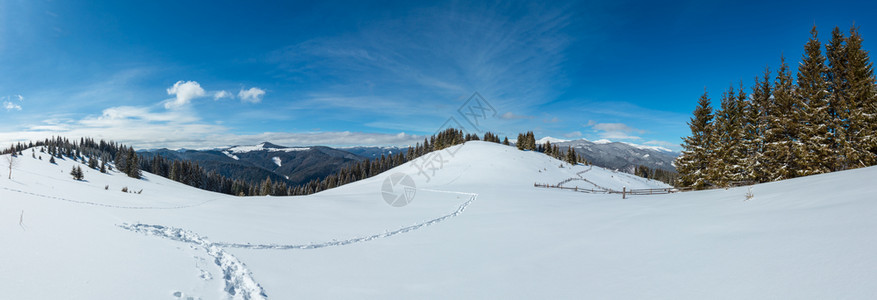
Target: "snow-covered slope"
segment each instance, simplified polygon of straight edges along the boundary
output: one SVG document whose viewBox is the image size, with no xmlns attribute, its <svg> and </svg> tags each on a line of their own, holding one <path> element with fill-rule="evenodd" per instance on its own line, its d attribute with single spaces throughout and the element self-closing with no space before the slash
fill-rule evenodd
<svg viewBox="0 0 877 300">
<path fill-rule="evenodd" d="M 73 181 L 68 174 L 74 163 L 66 159 L 55 165 L 23 155 L 13 172 L 13 180 L 6 179 L 5 158 L 0 156 L 0 259 L 0 287 L 8 299 L 220 299 L 369 298 L 373 299 L 448 298 L 639 298 L 680 299 L 872 298 L 877 292 L 877 262 L 872 255 L 877 252 L 877 205 L 870 179 L 877 175 L 875 167 L 754 186 L 747 201 L 745 188 L 653 196 L 634 196 L 624 200 L 618 195 L 590 194 L 533 187 L 533 182 L 554 183 L 580 176 L 607 187 L 659 187 L 663 184 L 595 167 L 570 166 L 541 154 L 485 142 L 470 142 L 417 159 L 378 176 L 306 197 L 232 197 L 196 190 L 146 173 L 144 181 L 88 170 L 84 182 Z M 393 208 L 384 201 L 385 179 L 397 173 L 407 174 L 415 187 L 411 204 Z M 121 193 L 122 185 L 143 193 Z"/>
</svg>

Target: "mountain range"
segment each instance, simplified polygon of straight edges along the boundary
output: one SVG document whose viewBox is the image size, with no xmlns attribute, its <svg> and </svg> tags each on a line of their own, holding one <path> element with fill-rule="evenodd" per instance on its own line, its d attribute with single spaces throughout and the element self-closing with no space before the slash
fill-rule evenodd
<svg viewBox="0 0 877 300">
<path fill-rule="evenodd" d="M 323 146 L 299 147 L 288 147 L 276 145 L 269 142 L 264 142 L 257 145 L 249 146 L 235 146 L 226 148 L 207 150 L 176 150 L 162 149 L 142 151 L 139 153 L 146 157 L 160 155 L 168 159 L 189 160 L 197 163 L 208 172 L 213 171 L 226 177 L 253 182 L 258 182 L 270 177 L 272 181 L 286 182 L 294 185 L 306 183 L 313 179 L 321 179 L 343 168 L 352 163 L 362 161 L 365 157 L 346 151 Z"/>
<path fill-rule="evenodd" d="M 619 170 L 630 173 L 638 166 L 644 166 L 654 169 L 662 169 L 670 171 L 675 171 L 675 167 L 672 163 L 679 154 L 668 149 L 661 147 L 640 145 L 621 142 L 613 142 L 605 140 L 591 141 L 582 139 L 578 140 L 566 141 L 552 143 L 557 145 L 562 150 L 571 146 L 578 155 L 587 159 L 591 164 L 607 168 Z"/>
<path fill-rule="evenodd" d="M 206 150 L 195 150 L 181 149 L 177 150 L 161 149 L 142 150 L 138 153 L 146 157 L 160 155 L 169 159 L 194 161 L 208 172 L 213 171 L 226 177 L 253 182 L 259 182 L 268 178 L 275 182 L 284 182 L 294 185 L 303 184 L 314 179 L 321 179 L 342 169 L 352 163 L 407 151 L 405 147 L 374 147 L 364 146 L 341 148 L 321 146 L 293 147 L 282 146 L 267 142 L 254 145 L 242 145 Z M 672 164 L 678 153 L 664 148 L 601 140 L 592 142 L 584 139 L 576 140 L 566 140 L 549 137 L 544 137 L 536 142 L 543 144 L 547 141 L 557 145 L 562 150 L 570 146 L 582 157 L 586 158 L 591 164 L 602 167 L 632 173 L 634 168 L 641 165 L 651 168 L 676 171 Z"/>
</svg>

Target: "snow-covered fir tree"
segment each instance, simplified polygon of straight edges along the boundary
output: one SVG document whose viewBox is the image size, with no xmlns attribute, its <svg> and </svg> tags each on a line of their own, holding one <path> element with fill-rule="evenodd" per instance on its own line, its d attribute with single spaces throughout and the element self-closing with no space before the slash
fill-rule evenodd
<svg viewBox="0 0 877 300">
<path fill-rule="evenodd" d="M 801 106 L 794 95 L 791 72 L 783 57 L 774 82 L 773 98 L 774 106 L 768 119 L 769 127 L 765 133 L 765 159 L 767 167 L 768 179 L 772 181 L 797 177 L 797 173 L 800 168 L 799 163 L 803 148 L 799 138 L 799 134 L 801 115 Z"/>
<path fill-rule="evenodd" d="M 705 188 L 708 184 L 706 178 L 710 161 L 710 149 L 712 149 L 712 138 L 713 116 L 709 98 L 707 92 L 703 92 L 705 93 L 699 98 L 697 107 L 694 111 L 694 115 L 688 123 L 691 131 L 691 135 L 687 137 L 683 138 L 682 151 L 681 155 L 675 161 L 676 168 L 680 175 L 677 186 L 699 189 Z"/>
<path fill-rule="evenodd" d="M 848 63 L 847 82 L 849 86 L 849 98 L 847 102 L 849 113 L 847 121 L 847 144 L 853 146 L 848 148 L 849 152 L 845 153 L 848 165 L 852 168 L 874 165 L 877 160 L 874 153 L 868 150 L 873 150 L 875 140 L 874 131 L 874 124 L 877 119 L 877 107 L 875 107 L 875 82 L 872 64 L 869 59 L 868 52 L 862 49 L 862 39 L 857 27 L 851 27 L 849 36 L 846 41 L 846 50 Z"/>
<path fill-rule="evenodd" d="M 822 53 L 817 30 L 815 25 L 811 30 L 811 37 L 806 44 L 801 63 L 798 68 L 797 79 L 797 87 L 794 94 L 803 105 L 802 117 L 800 125 L 800 138 L 803 145 L 800 168 L 798 175 L 804 176 L 829 172 L 832 168 L 832 160 L 833 156 L 829 126 L 830 122 L 829 105 L 827 89 L 828 85 L 825 75 L 828 69 L 825 64 L 825 58 Z"/>
</svg>

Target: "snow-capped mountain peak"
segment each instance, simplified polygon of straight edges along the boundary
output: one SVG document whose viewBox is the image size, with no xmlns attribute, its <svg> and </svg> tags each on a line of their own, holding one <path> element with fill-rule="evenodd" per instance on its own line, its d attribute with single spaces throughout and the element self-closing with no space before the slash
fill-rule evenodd
<svg viewBox="0 0 877 300">
<path fill-rule="evenodd" d="M 224 150 L 223 152 L 232 153 L 243 153 L 257 151 L 267 151 L 272 152 L 281 151 L 286 152 L 299 151 L 303 151 L 310 150 L 310 147 L 287 147 L 281 146 L 267 142 L 263 142 L 256 145 L 244 145 L 234 146 Z"/>
<path fill-rule="evenodd" d="M 561 139 L 548 136 L 546 136 L 536 141 L 537 144 L 543 144 L 546 142 L 554 143 L 567 142 L 571 140 L 569 140 Z"/>
</svg>

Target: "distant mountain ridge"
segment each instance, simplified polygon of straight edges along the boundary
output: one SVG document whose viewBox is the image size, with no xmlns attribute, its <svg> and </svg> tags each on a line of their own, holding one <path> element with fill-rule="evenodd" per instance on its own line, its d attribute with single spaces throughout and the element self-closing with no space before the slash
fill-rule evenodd
<svg viewBox="0 0 877 300">
<path fill-rule="evenodd" d="M 638 166 L 646 166 L 653 169 L 662 169 L 672 171 L 676 171 L 672 161 L 680 154 L 669 149 L 657 146 L 640 145 L 623 142 L 614 142 L 606 140 L 591 141 L 584 139 L 575 140 L 558 142 L 551 142 L 552 145 L 556 145 L 563 150 L 570 146 L 574 149 L 577 154 L 585 158 L 594 165 L 606 168 L 615 169 L 631 173 Z M 549 139 L 550 137 L 540 139 L 540 141 Z M 550 138 L 555 140 L 559 139 Z"/>
<path fill-rule="evenodd" d="M 221 175 L 251 182 L 259 182 L 267 178 L 277 182 L 284 182 L 295 185 L 306 183 L 313 179 L 321 179 L 336 172 L 352 163 L 361 161 L 367 158 L 345 151 L 323 146 L 299 147 L 289 147 L 281 146 L 268 142 L 264 142 L 256 145 L 241 145 L 210 150 L 176 150 L 162 149 L 143 151 L 139 153 L 147 157 L 158 155 L 171 159 L 186 160 L 195 162 L 202 166 L 205 170 L 217 172 Z"/>
</svg>

